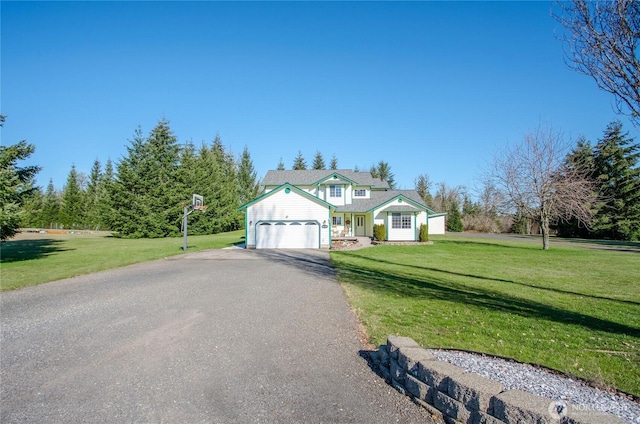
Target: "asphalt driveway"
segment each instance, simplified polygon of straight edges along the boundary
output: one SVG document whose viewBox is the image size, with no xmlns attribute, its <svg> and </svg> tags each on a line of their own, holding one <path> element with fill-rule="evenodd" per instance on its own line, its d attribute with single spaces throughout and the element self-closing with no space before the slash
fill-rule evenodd
<svg viewBox="0 0 640 424">
<path fill-rule="evenodd" d="M 219 250 L 194 253 L 4 293 L 0 297 L 1 336 L 0 341 L 0 422 L 49 422 L 242 423 L 266 422 L 281 423 L 322 423 L 431 422 L 427 413 L 384 383 L 361 358 L 357 324 L 329 265 L 327 252 Z"/>
</svg>

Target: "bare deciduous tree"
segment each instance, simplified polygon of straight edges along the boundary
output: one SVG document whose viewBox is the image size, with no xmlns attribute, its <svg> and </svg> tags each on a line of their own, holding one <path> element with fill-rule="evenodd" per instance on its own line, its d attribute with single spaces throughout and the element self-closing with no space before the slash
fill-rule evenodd
<svg viewBox="0 0 640 424">
<path fill-rule="evenodd" d="M 582 0 L 558 1 L 558 9 L 553 15 L 564 27 L 566 31 L 563 37 L 567 47 L 565 54 L 570 67 L 579 72 L 592 77 L 600 88 L 614 95 L 616 100 L 616 108 L 619 113 L 631 116 L 633 124 L 640 127 L 640 63 L 638 56 L 640 33 L 640 1 L 634 0 L 594 1 Z"/>
<path fill-rule="evenodd" d="M 463 200 L 463 192 L 465 188 L 460 186 L 454 187 L 450 187 L 444 182 L 440 182 L 436 184 L 436 193 L 432 201 L 433 209 L 439 212 L 448 212 L 453 204 L 461 205 Z"/>
<path fill-rule="evenodd" d="M 522 143 L 508 146 L 495 155 L 491 175 L 495 183 L 504 193 L 512 209 L 537 222 L 541 228 L 544 250 L 549 250 L 549 238 L 550 224 L 557 219 L 567 220 L 574 217 L 587 226 L 591 218 L 590 206 L 595 198 L 592 184 L 582 170 L 566 166 L 565 159 L 569 146 L 563 139 L 562 135 L 551 128 L 539 128 L 526 135 Z"/>
</svg>

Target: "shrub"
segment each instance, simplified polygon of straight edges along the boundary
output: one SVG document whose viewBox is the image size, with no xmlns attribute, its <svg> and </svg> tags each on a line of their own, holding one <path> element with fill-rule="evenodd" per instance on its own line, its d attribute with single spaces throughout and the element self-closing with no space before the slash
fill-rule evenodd
<svg viewBox="0 0 640 424">
<path fill-rule="evenodd" d="M 420 225 L 419 234 L 419 241 L 421 242 L 425 242 L 429 241 L 428 232 L 428 225 L 426 224 L 422 224 Z"/>
<path fill-rule="evenodd" d="M 384 224 L 374 224 L 373 228 L 374 238 L 379 241 L 384 241 L 386 238 L 386 229 Z"/>
</svg>

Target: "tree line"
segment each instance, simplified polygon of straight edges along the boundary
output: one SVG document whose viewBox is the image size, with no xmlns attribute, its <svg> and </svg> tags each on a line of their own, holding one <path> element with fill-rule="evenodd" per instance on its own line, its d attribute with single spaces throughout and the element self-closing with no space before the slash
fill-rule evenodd
<svg viewBox="0 0 640 424">
<path fill-rule="evenodd" d="M 216 135 L 212 143 L 196 147 L 193 143 L 179 144 L 167 121 L 162 118 L 146 137 L 140 128 L 136 130 L 124 156 L 115 166 L 109 159 L 103 167 L 99 160 L 95 160 L 88 176 L 80 173 L 72 166 L 62 192 L 57 192 L 51 179 L 46 190 L 36 189 L 25 198 L 21 224 L 26 227 L 104 230 L 110 230 L 123 237 L 158 237 L 180 235 L 184 204 L 190 204 L 192 194 L 203 195 L 208 209 L 190 216 L 189 231 L 193 234 L 210 234 L 243 228 L 243 215 L 237 210 L 239 206 L 257 196 L 259 185 L 250 153 L 246 147 L 238 158 L 223 145 L 220 135 Z"/>
<path fill-rule="evenodd" d="M 33 187 L 33 180 L 40 167 L 35 166 L 20 168 L 15 164 L 30 155 L 35 147 L 24 142 L 1 148 L 2 180 L 2 238 L 11 237 L 19 226 L 46 228 L 89 229 L 111 230 L 124 237 L 161 237 L 179 235 L 183 205 L 189 203 L 192 193 L 202 194 L 209 209 L 190 216 L 190 230 L 195 234 L 209 234 L 243 228 L 243 215 L 236 208 L 259 195 L 259 183 L 248 148 L 237 158 L 224 146 L 218 134 L 211 143 L 196 147 L 191 143 L 180 145 L 164 118 L 145 137 L 140 128 L 136 130 L 124 157 L 115 166 L 109 159 L 104 166 L 96 159 L 88 176 L 80 173 L 72 166 L 62 192 L 57 191 L 51 180 L 45 190 Z M 605 130 L 602 138 L 594 144 L 581 137 L 574 145 L 566 144 L 559 132 L 540 128 L 526 135 L 522 141 L 496 152 L 491 169 L 479 178 L 473 193 L 465 186 L 452 187 L 443 182 L 433 184 L 425 172 L 414 180 L 416 190 L 427 206 L 437 212 L 447 212 L 447 231 L 543 233 L 546 238 L 554 230 L 561 236 L 629 240 L 640 240 L 640 145 L 624 131 L 619 121 L 613 121 Z M 369 169 L 373 175 L 396 186 L 390 164 L 382 160 Z M 314 161 L 315 169 L 322 169 L 322 155 L 317 153 Z M 305 165 L 300 151 L 293 165 Z M 337 169 L 337 159 L 333 156 L 330 169 Z"/>
<path fill-rule="evenodd" d="M 640 145 L 624 131 L 621 121 L 614 121 L 607 126 L 602 137 L 594 144 L 582 137 L 573 145 L 565 140 L 561 133 L 550 127 L 540 127 L 526 135 L 520 143 L 510 145 L 495 153 L 490 169 L 478 178 L 479 186 L 475 188 L 476 196 L 471 196 L 466 186 L 450 187 L 443 183 L 437 183 L 435 197 L 430 192 L 432 186 L 427 173 L 415 179 L 415 188 L 427 205 L 438 212 L 448 212 L 447 231 L 512 232 L 527 234 L 543 234 L 543 249 L 549 249 L 549 235 L 554 231 L 558 236 L 636 241 L 640 239 Z"/>
</svg>

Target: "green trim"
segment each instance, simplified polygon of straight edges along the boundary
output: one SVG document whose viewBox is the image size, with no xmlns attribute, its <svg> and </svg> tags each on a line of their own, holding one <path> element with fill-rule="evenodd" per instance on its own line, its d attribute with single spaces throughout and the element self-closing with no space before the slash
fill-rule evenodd
<svg viewBox="0 0 640 424">
<path fill-rule="evenodd" d="M 237 209 L 238 211 L 246 209 L 254 204 L 259 202 L 268 197 L 278 192 L 287 188 L 308 199 L 334 210 L 337 207 L 321 199 L 289 183 L 286 183 L 264 194 L 241 206 Z"/>
<path fill-rule="evenodd" d="M 329 239 L 329 247 L 333 246 L 332 245 L 332 235 L 331 226 L 332 224 L 331 219 L 331 215 L 332 213 L 330 209 L 328 212 L 327 226 L 327 231 Z"/>
<path fill-rule="evenodd" d="M 322 184 L 324 182 L 329 179 L 333 179 L 334 176 L 337 176 L 352 184 L 359 185 L 358 183 L 336 172 L 334 172 L 323 178 L 309 185 L 313 185 L 318 186 Z"/>
<path fill-rule="evenodd" d="M 433 212 L 434 211 L 424 205 L 422 205 L 403 195 L 399 194 L 385 202 L 378 205 L 364 212 L 371 213 L 377 209 L 384 207 L 384 206 L 393 202 L 398 199 L 402 199 L 402 200 L 411 204 L 419 209 L 424 210 L 428 215 L 429 211 Z"/>
<path fill-rule="evenodd" d="M 248 232 L 249 228 L 248 217 L 248 213 L 245 213 L 245 249 L 247 249 L 249 245 L 248 240 Z"/>
<path fill-rule="evenodd" d="M 448 215 L 448 212 L 442 212 L 444 213 L 440 213 L 428 214 L 427 218 L 435 217 L 446 216 Z"/>
</svg>

